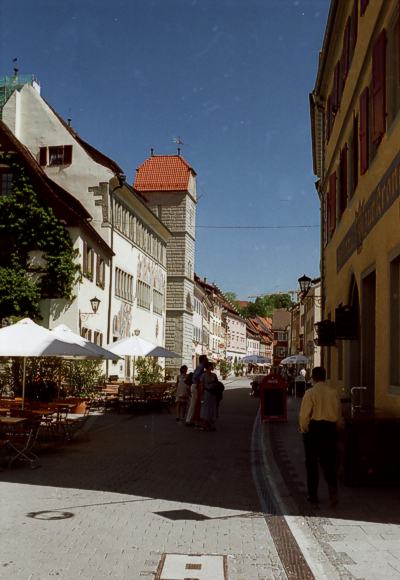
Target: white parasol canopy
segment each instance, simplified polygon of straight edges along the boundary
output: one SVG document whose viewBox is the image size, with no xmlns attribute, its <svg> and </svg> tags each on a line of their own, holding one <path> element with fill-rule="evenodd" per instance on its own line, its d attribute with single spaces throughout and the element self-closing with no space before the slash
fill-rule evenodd
<svg viewBox="0 0 400 580">
<path fill-rule="evenodd" d="M 240 362 L 248 363 L 263 364 L 271 364 L 271 358 L 260 355 L 247 355 L 242 358 Z"/>
<path fill-rule="evenodd" d="M 309 358 L 303 355 L 298 354 L 296 355 L 292 355 L 285 358 L 281 360 L 279 364 L 284 365 L 288 365 L 293 364 L 297 365 L 302 364 L 308 364 L 309 362 Z"/>
<path fill-rule="evenodd" d="M 110 351 L 120 356 L 149 356 L 169 358 L 181 358 L 181 355 L 177 353 L 156 345 L 137 336 L 133 336 L 125 338 L 106 346 Z"/>
<path fill-rule="evenodd" d="M 88 355 L 88 351 L 78 344 L 65 341 L 53 332 L 37 324 L 28 318 L 26 318 L 14 324 L 0 329 L 0 357 L 31 357 L 54 356 L 76 356 L 86 358 Z M 94 354 L 92 358 L 96 358 Z"/>
<path fill-rule="evenodd" d="M 26 374 L 26 357 L 69 356 L 83 358 L 98 358 L 97 356 L 78 344 L 65 341 L 60 338 L 52 331 L 40 326 L 28 318 L 26 318 L 14 324 L 0 329 L 0 357 L 23 357 L 22 407 L 24 406 Z"/>
<path fill-rule="evenodd" d="M 75 333 L 67 326 L 63 324 L 61 324 L 54 328 L 50 331 L 55 334 L 59 338 L 63 341 L 67 342 L 71 344 L 76 344 L 88 350 L 88 354 L 100 359 L 119 360 L 120 357 L 116 354 L 86 339 Z"/>
</svg>

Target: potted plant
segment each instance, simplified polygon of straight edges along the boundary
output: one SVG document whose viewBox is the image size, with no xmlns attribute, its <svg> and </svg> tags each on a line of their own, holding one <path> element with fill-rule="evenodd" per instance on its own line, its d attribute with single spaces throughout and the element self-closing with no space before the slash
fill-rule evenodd
<svg viewBox="0 0 400 580">
<path fill-rule="evenodd" d="M 221 359 L 218 364 L 220 373 L 223 380 L 227 379 L 228 376 L 231 370 L 231 363 L 225 359 Z"/>
<path fill-rule="evenodd" d="M 137 380 L 140 385 L 147 384 L 160 383 L 163 378 L 163 369 L 158 363 L 156 357 L 141 357 L 136 360 L 135 366 L 135 376 Z"/>
</svg>

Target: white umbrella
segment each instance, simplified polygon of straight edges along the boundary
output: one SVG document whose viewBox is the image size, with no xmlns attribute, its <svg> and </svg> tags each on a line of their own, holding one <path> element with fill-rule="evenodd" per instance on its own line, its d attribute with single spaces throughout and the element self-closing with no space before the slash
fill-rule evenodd
<svg viewBox="0 0 400 580">
<path fill-rule="evenodd" d="M 271 359 L 267 357 L 265 357 L 261 355 L 247 355 L 242 358 L 240 362 L 250 363 L 261 364 L 271 364 Z"/>
<path fill-rule="evenodd" d="M 51 330 L 58 338 L 64 341 L 71 344 L 76 344 L 88 350 L 88 354 L 92 355 L 100 359 L 119 360 L 120 357 L 116 354 L 86 339 L 75 333 L 66 325 L 61 324 Z"/>
<path fill-rule="evenodd" d="M 71 356 L 83 358 L 98 358 L 93 353 L 91 356 L 88 350 L 77 344 L 64 341 L 51 331 L 34 323 L 31 319 L 26 318 L 14 324 L 0 329 L 0 357 L 23 357 L 22 409 L 24 405 L 26 374 L 26 357 L 57 356 Z"/>
<path fill-rule="evenodd" d="M 294 365 L 302 364 L 308 364 L 309 362 L 309 358 L 303 355 L 298 354 L 296 355 L 292 355 L 285 358 L 281 360 L 279 364 L 284 365 L 296 364 Z"/>
<path fill-rule="evenodd" d="M 137 336 L 133 336 L 125 338 L 106 346 L 110 351 L 121 356 L 149 356 L 169 358 L 181 358 L 181 355 L 177 353 L 156 345 Z"/>
</svg>

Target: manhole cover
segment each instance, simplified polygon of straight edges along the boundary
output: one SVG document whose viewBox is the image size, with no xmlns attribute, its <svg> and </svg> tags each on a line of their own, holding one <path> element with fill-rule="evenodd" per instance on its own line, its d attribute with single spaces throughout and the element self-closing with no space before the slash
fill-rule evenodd
<svg viewBox="0 0 400 580">
<path fill-rule="evenodd" d="M 226 556 L 214 555 L 196 555 L 174 554 L 164 554 L 161 559 L 155 580 L 228 580 L 227 571 L 227 560 Z"/>
</svg>

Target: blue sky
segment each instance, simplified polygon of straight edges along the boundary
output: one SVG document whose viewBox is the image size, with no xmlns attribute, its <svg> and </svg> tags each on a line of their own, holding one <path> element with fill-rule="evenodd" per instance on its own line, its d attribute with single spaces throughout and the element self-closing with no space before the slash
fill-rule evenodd
<svg viewBox="0 0 400 580">
<path fill-rule="evenodd" d="M 175 136 L 183 139 L 182 154 L 197 172 L 198 194 L 196 272 L 226 291 L 235 291 L 240 298 L 296 288 L 298 277 L 305 273 L 311 277 L 319 275 L 319 227 L 319 215 L 319 207 L 312 167 L 308 94 L 313 89 L 330 0 L 71 0 L 59 2 L 51 0 L 0 0 L 0 75 L 11 74 L 16 56 L 21 74 L 35 74 L 41 83 L 43 97 L 65 118 L 69 117 L 81 137 L 112 158 L 122 167 L 132 183 L 136 167 L 149 156 L 151 147 L 159 154 L 176 154 Z"/>
</svg>

